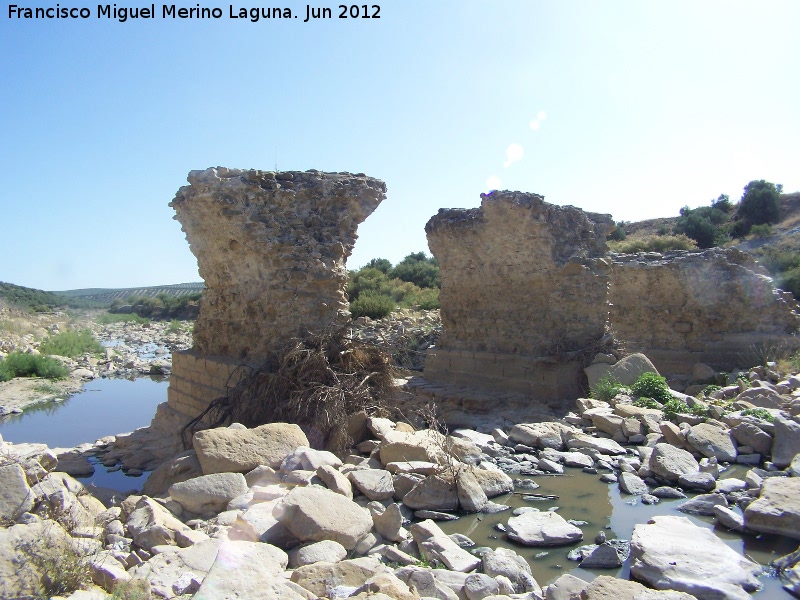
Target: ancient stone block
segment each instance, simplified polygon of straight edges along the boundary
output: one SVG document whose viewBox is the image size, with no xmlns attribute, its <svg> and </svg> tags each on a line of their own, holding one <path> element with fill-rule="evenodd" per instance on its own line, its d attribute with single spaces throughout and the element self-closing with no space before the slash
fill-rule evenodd
<svg viewBox="0 0 800 600">
<path fill-rule="evenodd" d="M 503 191 L 483 195 L 480 209 L 442 209 L 425 225 L 430 247 L 440 264 L 442 287 L 440 296 L 443 331 L 437 347 L 427 355 L 425 378 L 458 385 L 529 394 L 541 399 L 566 398 L 579 392 L 580 364 L 569 356 L 599 342 L 606 332 L 608 312 L 607 298 L 610 262 L 604 258 L 606 234 L 612 222 L 608 216 L 591 214 L 573 207 L 560 207 L 545 203 L 541 195 Z"/>
<path fill-rule="evenodd" d="M 661 373 L 691 373 L 694 363 L 703 362 L 718 370 L 728 370 L 750 364 L 759 345 L 781 345 L 800 325 L 797 303 L 788 294 L 776 289 L 764 270 L 747 254 L 735 249 L 714 249 L 702 251 L 677 251 L 665 253 L 613 254 L 613 271 L 609 296 L 612 326 L 616 335 L 628 349 L 645 352 Z"/>
<path fill-rule="evenodd" d="M 200 273 L 206 284 L 201 310 L 194 329 L 194 351 L 200 355 L 216 355 L 250 361 L 260 361 L 279 351 L 293 337 L 343 325 L 349 316 L 344 288 L 347 276 L 345 262 L 355 243 L 357 226 L 374 211 L 385 196 L 386 187 L 383 182 L 360 174 L 308 172 L 269 172 L 218 167 L 189 173 L 189 185 L 181 188 L 171 204 L 198 262 Z"/>
</svg>

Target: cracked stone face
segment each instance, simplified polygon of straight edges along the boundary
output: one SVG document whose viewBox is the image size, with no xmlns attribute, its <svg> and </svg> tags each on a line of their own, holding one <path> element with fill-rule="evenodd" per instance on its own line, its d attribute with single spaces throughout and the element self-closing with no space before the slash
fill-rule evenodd
<svg viewBox="0 0 800 600">
<path fill-rule="evenodd" d="M 382 181 L 361 174 L 308 172 L 271 172 L 218 167 L 189 173 L 189 185 L 181 188 L 171 203 L 198 263 L 200 273 L 206 284 L 201 310 L 194 329 L 194 350 L 200 354 L 224 356 L 251 361 L 264 360 L 282 349 L 290 339 L 311 332 L 317 333 L 344 325 L 349 317 L 345 288 L 347 274 L 345 264 L 357 237 L 357 228 L 385 198 L 386 186 Z"/>
</svg>

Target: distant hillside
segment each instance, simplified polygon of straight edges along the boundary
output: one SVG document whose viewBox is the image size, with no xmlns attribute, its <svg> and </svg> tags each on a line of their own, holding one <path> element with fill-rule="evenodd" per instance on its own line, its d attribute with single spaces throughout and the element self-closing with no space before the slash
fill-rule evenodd
<svg viewBox="0 0 800 600">
<path fill-rule="evenodd" d="M 0 297 L 13 306 L 31 310 L 35 312 L 45 312 L 67 308 L 93 308 L 102 306 L 89 298 L 75 297 L 67 297 L 54 293 L 4 282 L 0 282 Z"/>
<path fill-rule="evenodd" d="M 204 291 L 205 287 L 204 282 L 192 282 L 179 284 L 133 288 L 120 288 L 114 289 L 92 288 L 51 292 L 52 294 L 78 300 L 86 301 L 107 307 L 111 305 L 116 299 L 124 301 L 130 298 L 155 298 L 161 294 L 171 297 L 181 297 Z"/>
</svg>

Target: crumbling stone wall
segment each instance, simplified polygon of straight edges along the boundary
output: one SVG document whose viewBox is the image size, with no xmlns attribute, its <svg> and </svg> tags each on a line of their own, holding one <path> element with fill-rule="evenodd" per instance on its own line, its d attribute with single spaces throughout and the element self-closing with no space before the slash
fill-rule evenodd
<svg viewBox="0 0 800 600">
<path fill-rule="evenodd" d="M 605 239 L 612 223 L 610 216 L 590 214 L 574 207 L 561 207 L 545 203 L 541 195 L 503 191 L 483 195 L 480 209 L 442 209 L 425 225 L 430 249 L 439 262 L 442 282 L 440 299 L 443 330 L 437 347 L 428 354 L 424 375 L 426 379 L 470 387 L 478 387 L 529 394 L 540 400 L 569 398 L 580 392 L 580 362 L 569 358 L 569 354 L 597 344 L 605 334 L 608 315 L 607 300 L 610 262 L 605 258 Z"/>
<path fill-rule="evenodd" d="M 695 362 L 702 362 L 721 370 L 750 366 L 761 348 L 793 341 L 788 337 L 800 327 L 799 307 L 790 293 L 775 289 L 772 280 L 750 255 L 735 249 L 715 249 L 701 251 L 676 251 L 663 254 L 643 253 L 632 255 L 613 254 L 613 272 L 610 289 L 611 321 L 614 332 L 628 350 L 644 352 L 662 373 L 690 373 Z"/>
<path fill-rule="evenodd" d="M 183 412 L 206 408 L 208 397 L 217 397 L 236 363 L 259 364 L 282 350 L 292 338 L 346 325 L 349 315 L 345 292 L 346 262 L 355 242 L 357 226 L 367 218 L 385 198 L 386 186 L 382 181 L 361 174 L 310 172 L 274 172 L 217 168 L 189 172 L 189 185 L 180 188 L 171 204 L 198 262 L 200 274 L 207 285 L 194 331 L 194 348 L 182 359 L 175 360 L 170 393 Z"/>
</svg>

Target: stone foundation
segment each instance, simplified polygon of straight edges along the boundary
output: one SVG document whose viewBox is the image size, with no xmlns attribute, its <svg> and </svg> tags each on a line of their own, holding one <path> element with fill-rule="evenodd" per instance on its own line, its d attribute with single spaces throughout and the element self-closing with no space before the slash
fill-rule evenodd
<svg viewBox="0 0 800 600">
<path fill-rule="evenodd" d="M 199 415 L 213 400 L 226 394 L 228 388 L 236 385 L 245 369 L 234 361 L 218 357 L 202 356 L 189 349 L 188 351 L 173 352 L 172 359 L 173 370 L 168 389 L 168 405 L 173 409 L 185 415 L 194 416 Z"/>
<path fill-rule="evenodd" d="M 293 339 L 341 328 L 350 320 L 345 289 L 347 279 L 346 262 L 355 242 L 357 228 L 385 198 L 386 184 L 363 174 L 308 172 L 269 172 L 218 167 L 189 173 L 189 185 L 180 188 L 171 204 L 191 246 L 206 286 L 194 330 L 193 351 L 173 355 L 173 371 L 169 394 L 170 406 L 192 417 L 202 412 L 210 401 L 224 394 L 235 365 L 259 366 L 279 355 Z"/>
<path fill-rule="evenodd" d="M 702 362 L 719 370 L 729 371 L 737 367 L 748 367 L 763 359 L 763 349 L 797 343 L 792 336 L 800 325 L 799 306 L 790 293 L 775 289 L 766 272 L 749 255 L 738 250 L 716 248 L 703 251 L 678 251 L 662 254 L 613 255 L 613 272 L 609 297 L 612 327 L 616 336 L 629 352 L 643 351 L 661 372 L 669 374 L 690 374 L 695 363 Z"/>
<path fill-rule="evenodd" d="M 439 262 L 442 284 L 440 297 L 443 330 L 437 347 L 429 351 L 424 374 L 425 379 L 454 385 L 522 394 L 537 402 L 574 399 L 581 391 L 581 364 L 574 356 L 599 344 L 606 334 L 608 314 L 607 300 L 610 264 L 605 258 L 605 237 L 612 224 L 609 216 L 588 214 L 574 207 L 560 207 L 545 203 L 542 196 L 517 192 L 495 192 L 483 196 L 480 209 L 443 209 L 425 225 L 430 249 Z"/>
</svg>

